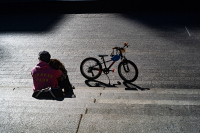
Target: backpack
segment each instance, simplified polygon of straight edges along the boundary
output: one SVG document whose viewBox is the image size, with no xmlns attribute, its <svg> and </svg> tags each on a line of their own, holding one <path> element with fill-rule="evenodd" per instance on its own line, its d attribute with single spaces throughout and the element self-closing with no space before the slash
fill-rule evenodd
<svg viewBox="0 0 200 133">
<path fill-rule="evenodd" d="M 51 99 L 54 98 L 52 99 L 59 98 L 63 98 L 64 97 L 62 89 L 58 88 L 53 88 L 49 87 L 44 89 L 34 92 L 32 96 L 33 97 L 39 99 Z"/>
</svg>

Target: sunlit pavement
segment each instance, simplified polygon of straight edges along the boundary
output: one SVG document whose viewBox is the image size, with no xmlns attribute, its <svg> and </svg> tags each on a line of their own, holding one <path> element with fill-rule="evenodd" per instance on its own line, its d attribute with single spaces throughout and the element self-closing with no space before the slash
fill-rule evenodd
<svg viewBox="0 0 200 133">
<path fill-rule="evenodd" d="M 138 79 L 133 83 L 142 87 L 181 88 L 199 88 L 200 82 L 199 55 L 199 20 L 198 14 L 180 14 L 144 13 L 116 14 L 46 14 L 36 15 L 32 14 L 14 15 L 1 15 L 0 31 L 0 56 L 1 54 L 0 82 L 1 86 L 32 86 L 32 79 L 30 72 L 34 66 L 38 63 L 38 55 L 39 51 L 45 50 L 49 51 L 53 58 L 60 59 L 65 65 L 68 71 L 71 82 L 76 86 L 86 86 L 85 81 L 86 80 L 80 73 L 80 64 L 83 59 L 90 56 L 99 59 L 98 54 L 106 54 L 110 55 L 113 46 L 123 46 L 123 42 L 128 42 L 130 46 L 126 50 L 126 57 L 135 63 L 139 70 L 139 74 Z M 117 62 L 114 67 L 115 72 L 108 75 L 111 81 L 111 84 L 122 84 L 119 86 L 123 86 L 123 82 L 120 78 L 117 71 Z M 106 75 L 102 75 L 98 80 L 107 84 L 109 83 Z"/>
<path fill-rule="evenodd" d="M 61 109 L 63 111 L 60 116 L 66 116 L 67 119 L 73 119 L 71 125 L 77 125 L 72 129 L 68 127 L 69 132 L 94 132 L 105 131 L 115 132 L 114 127 L 117 122 L 126 124 L 118 127 L 116 132 L 163 132 L 159 127 L 164 127 L 164 132 L 199 132 L 199 108 L 200 68 L 200 64 L 199 60 L 200 54 L 199 41 L 200 31 L 199 15 L 196 13 L 169 13 L 136 12 L 132 13 L 113 13 L 69 14 L 1 14 L 0 29 L 0 88 L 2 88 L 1 102 L 3 106 L 0 115 L 3 120 L 1 123 L 2 131 L 10 131 L 27 129 L 22 131 L 38 132 L 40 128 L 30 130 L 28 122 L 33 122 L 36 117 L 26 120 L 25 118 L 38 113 L 38 105 L 44 101 L 39 101 L 31 98 L 32 86 L 32 78 L 30 73 L 32 69 L 38 62 L 38 53 L 43 50 L 49 51 L 52 57 L 59 59 L 63 62 L 68 71 L 69 77 L 72 84 L 79 89 L 75 90 L 75 94 L 80 97 L 75 98 L 78 102 L 74 109 L 81 111 L 76 113 L 70 118 L 70 115 L 73 111 L 67 115 L 63 113 L 66 108 Z M 126 57 L 135 63 L 139 70 L 139 75 L 137 80 L 132 83 L 124 83 L 120 78 L 117 71 L 117 62 L 113 67 L 115 71 L 109 74 L 110 84 L 107 76 L 103 74 L 95 81 L 88 81 L 80 74 L 80 64 L 83 59 L 87 57 L 94 57 L 99 59 L 98 54 L 110 54 L 114 46 L 122 46 L 124 42 L 128 42 L 130 46 L 126 50 Z M 23 94 L 30 94 L 23 99 L 20 99 L 20 91 L 27 90 Z M 49 129 L 45 126 L 41 132 L 50 131 L 54 131 L 58 128 L 51 128 Z M 20 120 L 13 110 L 23 115 L 24 121 Z M 16 124 L 22 121 L 21 126 L 12 129 L 12 123 Z M 31 108 L 28 104 L 33 102 L 35 111 L 30 113 Z M 66 99 L 62 102 L 57 102 L 59 109 L 68 99 Z M 85 91 L 88 92 L 86 98 L 79 95 Z M 76 109 L 82 104 L 93 103 L 89 105 Z M 43 120 L 50 119 L 48 111 Z M 54 101 L 48 100 L 46 109 Z M 98 103 L 97 107 L 90 108 L 95 102 Z M 64 122 L 63 117 L 59 117 L 59 121 Z M 65 127 L 56 131 L 63 132 Z M 136 110 L 144 112 L 138 114 Z M 91 87 L 97 87 L 93 91 Z M 14 101 L 19 102 L 15 106 Z M 144 124 L 144 130 L 142 130 L 142 124 Z M 77 102 L 70 99 L 74 104 Z M 109 89 L 111 85 L 111 90 L 103 91 Z M 89 97 L 89 93 L 94 97 Z M 131 113 L 136 108 L 135 113 Z M 166 127 L 165 123 L 170 123 Z M 194 123 L 189 124 L 190 120 Z M 102 123 L 96 120 L 102 120 Z M 168 89 L 169 91 L 161 92 Z M 151 111 L 150 115 L 147 110 Z M 25 111 L 28 107 L 29 111 Z M 7 109 L 9 113 L 6 115 Z M 5 120 L 9 117 L 9 121 Z M 51 108 L 52 111 L 56 109 Z M 136 123 L 133 124 L 134 119 Z M 99 109 L 100 107 L 105 110 Z M 57 108 L 56 112 L 59 112 Z M 154 125 L 151 129 L 151 125 Z M 101 130 L 104 125 L 105 127 Z"/>
</svg>

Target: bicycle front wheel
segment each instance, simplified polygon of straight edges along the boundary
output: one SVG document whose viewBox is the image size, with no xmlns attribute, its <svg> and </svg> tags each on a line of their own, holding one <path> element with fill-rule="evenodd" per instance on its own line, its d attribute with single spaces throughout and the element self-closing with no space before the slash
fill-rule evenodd
<svg viewBox="0 0 200 133">
<path fill-rule="evenodd" d="M 132 61 L 128 60 L 123 60 L 125 61 L 120 62 L 118 68 L 118 72 L 120 77 L 126 82 L 132 82 L 136 80 L 138 76 L 138 69 L 137 67 Z"/>
<path fill-rule="evenodd" d="M 93 80 L 98 78 L 101 74 L 102 70 L 102 66 L 99 61 L 95 58 L 90 57 L 85 59 L 84 59 L 81 64 L 80 67 L 81 74 L 86 78 L 90 80 Z"/>
</svg>

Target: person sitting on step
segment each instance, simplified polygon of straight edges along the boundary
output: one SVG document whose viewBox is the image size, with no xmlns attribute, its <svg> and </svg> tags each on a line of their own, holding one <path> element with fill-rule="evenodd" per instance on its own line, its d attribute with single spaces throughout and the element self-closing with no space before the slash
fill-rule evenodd
<svg viewBox="0 0 200 133">
<path fill-rule="evenodd" d="M 71 84 L 68 77 L 67 73 L 67 69 L 66 71 L 64 64 L 63 66 L 63 63 L 57 59 L 50 59 L 49 65 L 51 65 L 49 66 L 56 70 L 61 70 L 63 72 L 61 77 L 58 78 L 58 85 L 60 88 L 64 88 L 64 93 L 65 95 L 69 93 L 72 89 L 75 89 L 75 87 L 71 85 Z"/>
<path fill-rule="evenodd" d="M 32 96 L 34 97 L 42 90 L 46 88 L 55 88 L 54 90 L 58 92 L 60 90 L 56 89 L 59 88 L 58 82 L 58 78 L 60 78 L 63 74 L 64 73 L 60 70 L 53 69 L 53 68 L 49 66 L 49 64 L 51 56 L 49 52 L 47 51 L 43 51 L 39 52 L 39 58 L 38 56 L 39 62 L 32 70 L 31 73 L 33 80 L 33 92 L 34 92 Z M 47 93 L 42 93 L 45 94 L 49 94 Z M 61 93 L 62 95 L 63 97 L 63 93 Z"/>
</svg>

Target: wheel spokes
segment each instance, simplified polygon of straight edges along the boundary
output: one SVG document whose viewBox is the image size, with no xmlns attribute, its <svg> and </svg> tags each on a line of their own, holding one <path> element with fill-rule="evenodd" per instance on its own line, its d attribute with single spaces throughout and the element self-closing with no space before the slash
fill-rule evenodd
<svg viewBox="0 0 200 133">
<path fill-rule="evenodd" d="M 89 61 L 85 63 L 84 66 L 86 68 L 85 72 L 90 73 L 91 73 L 92 77 L 96 76 L 98 74 L 99 70 L 99 66 L 96 62 L 90 61 Z"/>
<path fill-rule="evenodd" d="M 122 69 L 121 72 L 124 78 L 129 79 L 127 80 L 132 80 L 134 78 L 135 72 L 134 70 L 136 69 L 132 68 L 132 65 L 128 63 L 124 63 L 123 65 L 124 66 L 120 68 Z"/>
</svg>

